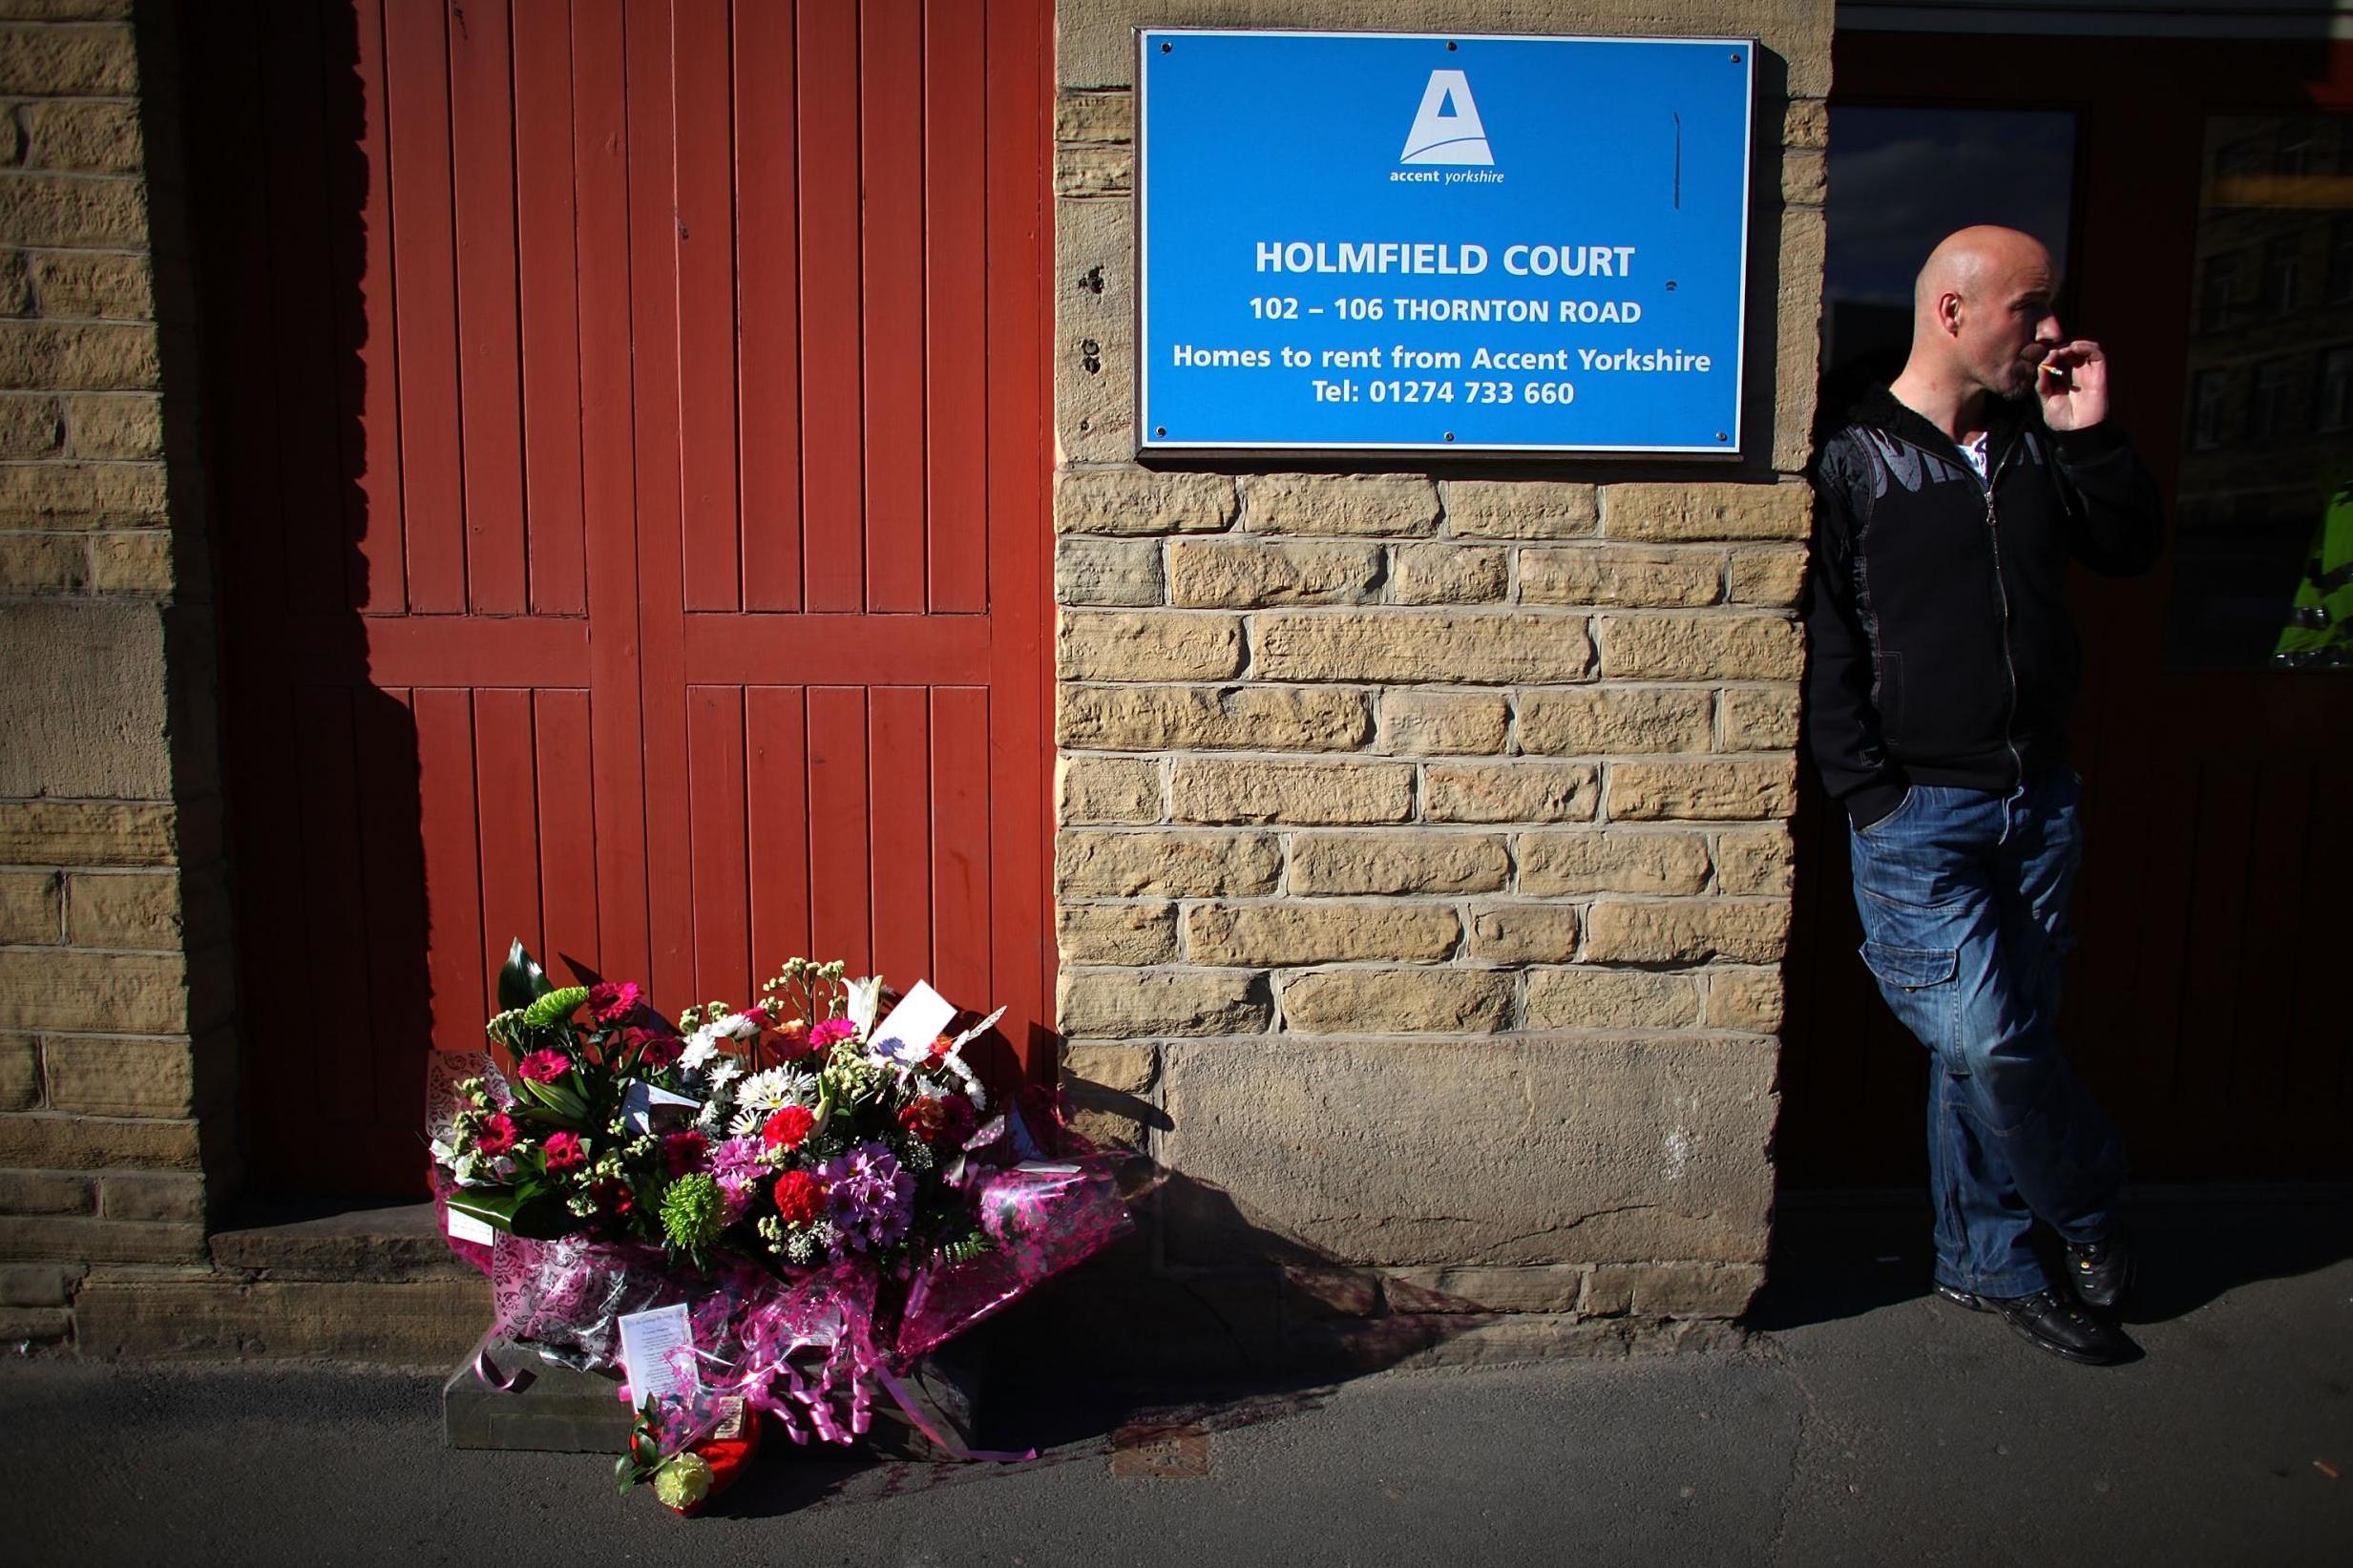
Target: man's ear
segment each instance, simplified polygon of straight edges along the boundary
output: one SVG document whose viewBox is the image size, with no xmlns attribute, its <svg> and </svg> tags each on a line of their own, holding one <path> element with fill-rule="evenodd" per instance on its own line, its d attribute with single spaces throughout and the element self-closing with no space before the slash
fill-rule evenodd
<svg viewBox="0 0 2353 1568">
<path fill-rule="evenodd" d="M 1938 303 L 1938 322 L 1949 336 L 1957 337 L 1960 330 L 1964 305 L 1961 296 L 1956 292 L 1947 292 L 1940 295 Z"/>
</svg>

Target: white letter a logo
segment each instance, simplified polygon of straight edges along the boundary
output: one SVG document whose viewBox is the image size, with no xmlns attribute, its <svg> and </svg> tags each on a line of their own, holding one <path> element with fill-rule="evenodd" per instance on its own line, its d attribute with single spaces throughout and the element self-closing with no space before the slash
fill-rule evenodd
<svg viewBox="0 0 2353 1568">
<path fill-rule="evenodd" d="M 1494 159 L 1464 71 L 1434 70 L 1400 159 L 1406 164 L 1491 165 Z"/>
</svg>

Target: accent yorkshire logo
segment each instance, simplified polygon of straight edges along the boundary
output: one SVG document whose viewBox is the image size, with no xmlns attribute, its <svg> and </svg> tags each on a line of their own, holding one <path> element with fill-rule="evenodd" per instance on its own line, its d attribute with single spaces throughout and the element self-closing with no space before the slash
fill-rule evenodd
<svg viewBox="0 0 2353 1568">
<path fill-rule="evenodd" d="M 1491 166 L 1494 160 L 1464 71 L 1440 68 L 1433 71 L 1399 161 L 1406 164 Z"/>
</svg>

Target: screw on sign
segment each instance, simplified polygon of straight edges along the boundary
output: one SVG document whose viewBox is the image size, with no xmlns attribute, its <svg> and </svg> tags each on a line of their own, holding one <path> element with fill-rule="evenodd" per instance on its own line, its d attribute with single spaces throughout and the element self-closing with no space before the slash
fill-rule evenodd
<svg viewBox="0 0 2353 1568">
<path fill-rule="evenodd" d="M 1206 1428 L 1197 1424 L 1137 1424 L 1120 1429 L 1112 1437 L 1112 1473 L 1115 1477 L 1192 1478 L 1207 1476 L 1209 1472 L 1208 1434 Z"/>
</svg>

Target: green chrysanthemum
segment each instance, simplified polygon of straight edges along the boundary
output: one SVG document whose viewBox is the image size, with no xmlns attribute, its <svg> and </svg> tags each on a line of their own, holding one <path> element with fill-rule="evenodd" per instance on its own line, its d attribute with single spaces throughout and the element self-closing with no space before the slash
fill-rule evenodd
<svg viewBox="0 0 2353 1568">
<path fill-rule="evenodd" d="M 700 1455 L 687 1451 L 665 1460 L 653 1478 L 654 1493 L 663 1505 L 675 1509 L 693 1507 L 707 1495 L 713 1479 L 712 1467 Z"/>
<path fill-rule="evenodd" d="M 725 1224 L 723 1194 L 717 1182 L 709 1174 L 696 1173 L 679 1178 L 664 1190 L 660 1208 L 664 1234 L 671 1246 L 698 1259 L 716 1242 Z"/>
<path fill-rule="evenodd" d="M 524 1012 L 524 1023 L 536 1028 L 544 1028 L 564 1020 L 588 998 L 588 988 L 575 986 L 555 990 L 537 998 Z"/>
</svg>

